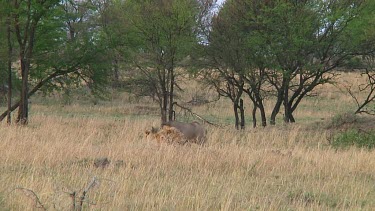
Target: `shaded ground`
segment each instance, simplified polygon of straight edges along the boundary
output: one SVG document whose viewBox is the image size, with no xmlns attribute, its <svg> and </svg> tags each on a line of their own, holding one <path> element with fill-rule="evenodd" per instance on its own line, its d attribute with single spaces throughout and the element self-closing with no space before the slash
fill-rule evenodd
<svg viewBox="0 0 375 211">
<path fill-rule="evenodd" d="M 345 114 L 338 115 L 333 118 L 327 123 L 326 124 L 325 128 L 329 130 L 338 131 L 346 131 L 352 129 L 365 132 L 374 132 L 375 130 L 375 116 L 367 115 L 357 115 L 349 113 L 343 113 Z"/>
</svg>

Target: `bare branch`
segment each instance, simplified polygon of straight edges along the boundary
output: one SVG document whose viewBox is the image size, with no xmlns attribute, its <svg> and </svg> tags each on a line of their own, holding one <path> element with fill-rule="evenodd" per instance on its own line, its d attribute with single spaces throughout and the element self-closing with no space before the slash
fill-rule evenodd
<svg viewBox="0 0 375 211">
<path fill-rule="evenodd" d="M 35 202 L 35 208 L 41 209 L 43 210 L 47 210 L 43 204 L 41 202 L 39 198 L 35 192 L 33 190 L 21 187 L 18 187 L 13 190 L 20 190 L 29 198 Z"/>
<path fill-rule="evenodd" d="M 98 180 L 97 180 L 96 176 L 94 176 L 91 181 L 87 186 L 82 193 L 82 194 L 79 199 L 79 203 L 78 210 L 82 210 L 83 203 L 85 200 L 87 194 L 89 190 L 99 184 Z"/>
<path fill-rule="evenodd" d="M 189 108 L 182 106 L 175 102 L 174 101 L 174 105 L 182 109 L 187 111 L 198 118 L 206 123 L 217 127 L 221 127 L 220 125 L 213 123 L 207 120 L 201 116 L 195 113 Z"/>
</svg>

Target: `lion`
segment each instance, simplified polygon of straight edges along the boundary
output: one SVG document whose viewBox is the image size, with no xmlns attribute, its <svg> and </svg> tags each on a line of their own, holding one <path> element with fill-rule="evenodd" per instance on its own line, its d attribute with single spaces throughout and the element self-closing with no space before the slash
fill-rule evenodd
<svg viewBox="0 0 375 211">
<path fill-rule="evenodd" d="M 174 121 L 170 121 L 163 124 L 161 129 L 157 129 L 153 128 L 145 131 L 145 135 L 148 140 L 156 140 L 159 144 L 164 143 L 173 144 L 171 143 L 186 144 L 187 142 L 191 143 L 202 144 L 205 142 L 205 129 L 198 122 L 186 123 L 178 122 Z"/>
<path fill-rule="evenodd" d="M 186 123 L 175 121 L 168 121 L 170 122 L 162 123 L 163 127 L 167 127 L 166 126 L 175 128 L 180 132 L 183 134 L 184 138 L 188 140 L 189 142 L 198 144 L 202 144 L 205 142 L 206 138 L 205 136 L 206 134 L 205 128 L 198 122 L 195 121 L 190 123 Z"/>
<path fill-rule="evenodd" d="M 147 140 L 154 140 L 159 144 L 163 143 L 170 144 L 179 144 L 183 145 L 188 141 L 180 131 L 173 127 L 165 126 L 164 126 L 160 129 L 153 128 L 150 130 L 146 130 L 145 132 L 145 136 Z"/>
</svg>

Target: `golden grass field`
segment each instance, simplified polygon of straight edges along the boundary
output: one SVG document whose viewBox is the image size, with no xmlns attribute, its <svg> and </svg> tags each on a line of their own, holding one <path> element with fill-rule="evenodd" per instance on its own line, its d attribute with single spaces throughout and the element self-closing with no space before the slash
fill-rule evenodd
<svg viewBox="0 0 375 211">
<path fill-rule="evenodd" d="M 156 144 L 148 141 L 143 137 L 144 130 L 159 124 L 157 105 L 147 100 L 129 102 L 126 94 L 116 94 L 113 101 L 101 102 L 97 105 L 72 103 L 64 106 L 55 102 L 52 96 L 47 101 L 39 96 L 32 100 L 30 124 L 25 127 L 0 125 L 0 210 L 38 210 L 33 190 L 46 210 L 70 210 L 73 205 L 72 193 L 76 192 L 76 201 L 77 205 L 82 192 L 95 177 L 96 184 L 89 189 L 83 203 L 83 210 L 375 210 L 375 152 L 362 149 L 335 150 L 329 146 L 327 136 L 329 132 L 324 126 L 330 122 L 333 116 L 354 109 L 354 103 L 350 97 L 332 85 L 326 85 L 317 89 L 318 97 L 305 99 L 295 114 L 297 123 L 292 125 L 282 125 L 280 113 L 278 126 L 252 129 L 249 117 L 246 131 L 234 131 L 232 124 L 232 109 L 229 102 L 223 99 L 210 105 L 192 107 L 195 112 L 225 126 L 221 128 L 207 126 L 207 142 L 204 146 L 192 145 L 185 146 Z M 107 157 L 111 162 L 108 167 L 97 168 L 93 165 L 96 158 Z M 188 99 L 197 92 L 198 88 L 189 87 L 183 98 Z M 355 74 L 345 74 L 340 80 L 355 80 Z M 193 120 L 192 116 L 184 116 L 184 120 Z M 252 107 L 246 106 L 249 115 Z M 184 113 L 177 111 L 178 118 Z"/>
</svg>

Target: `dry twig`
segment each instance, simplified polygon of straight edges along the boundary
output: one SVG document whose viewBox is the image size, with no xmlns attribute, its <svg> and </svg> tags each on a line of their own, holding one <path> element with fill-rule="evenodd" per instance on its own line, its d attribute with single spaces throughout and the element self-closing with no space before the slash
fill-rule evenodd
<svg viewBox="0 0 375 211">
<path fill-rule="evenodd" d="M 174 106 L 175 105 L 178 107 L 187 111 L 201 120 L 206 123 L 217 127 L 221 127 L 220 125 L 213 123 L 207 120 L 201 116 L 193 112 L 191 109 L 180 105 L 176 102 L 174 102 Z"/>
<path fill-rule="evenodd" d="M 35 202 L 35 208 L 41 209 L 43 210 L 47 210 L 43 204 L 41 202 L 39 198 L 35 192 L 33 190 L 21 187 L 18 187 L 13 190 L 19 190 L 23 191 L 24 194 Z"/>
</svg>

